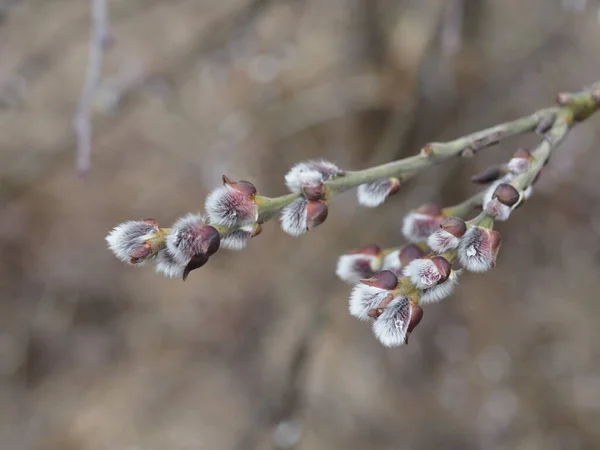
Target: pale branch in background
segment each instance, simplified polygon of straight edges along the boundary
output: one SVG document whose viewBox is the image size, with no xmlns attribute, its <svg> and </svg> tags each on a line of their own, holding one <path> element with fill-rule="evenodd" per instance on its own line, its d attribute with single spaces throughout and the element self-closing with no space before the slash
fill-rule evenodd
<svg viewBox="0 0 600 450">
<path fill-rule="evenodd" d="M 107 0 L 90 0 L 91 6 L 91 31 L 88 54 L 88 61 L 83 89 L 79 100 L 74 119 L 74 127 L 77 141 L 76 166 L 78 173 L 82 175 L 87 174 L 91 166 L 92 136 L 92 108 L 96 93 L 101 79 L 103 58 L 105 49 L 109 44 L 111 40 L 108 22 Z"/>
<path fill-rule="evenodd" d="M 443 13 L 444 15 L 442 23 L 441 38 L 442 49 L 445 55 L 452 56 L 459 52 L 462 46 L 462 40 L 464 13 L 465 6 L 464 3 L 465 0 L 446 0 Z"/>
<path fill-rule="evenodd" d="M 427 144 L 417 155 L 359 171 L 347 171 L 328 161 L 316 160 L 302 162 L 293 167 L 284 178 L 290 194 L 274 198 L 258 195 L 255 186 L 247 181 L 234 181 L 223 175 L 223 185 L 212 191 L 205 201 L 206 214 L 190 214 L 179 220 L 170 228 L 160 228 L 154 219 L 125 222 L 114 228 L 105 240 L 118 258 L 134 266 L 154 261 L 157 271 L 166 276 L 187 278 L 190 272 L 204 265 L 221 248 L 240 249 L 261 232 L 263 223 L 279 215 L 282 228 L 290 235 L 297 236 L 318 226 L 326 220 L 330 201 L 340 193 L 356 187 L 359 204 L 374 208 L 399 191 L 403 182 L 425 169 L 454 157 L 469 157 L 509 137 L 533 131 L 543 138 L 533 151 L 518 149 L 506 164 L 489 168 L 471 179 L 475 182 L 490 185 L 461 203 L 444 208 L 434 204 L 425 204 L 405 216 L 402 231 L 408 243 L 400 246 L 384 249 L 374 244 L 365 245 L 340 257 L 335 273 L 342 279 L 355 285 L 349 300 L 349 313 L 372 324 L 374 335 L 387 347 L 407 344 L 409 335 L 423 317 L 422 305 L 442 300 L 452 293 L 462 271 L 483 272 L 493 269 L 502 240 L 499 232 L 493 229 L 494 223 L 507 220 L 513 211 L 529 199 L 534 185 L 551 155 L 576 123 L 585 120 L 600 108 L 600 82 L 581 92 L 558 94 L 558 106 L 542 109 L 530 115 L 482 130 L 448 142 Z"/>
</svg>

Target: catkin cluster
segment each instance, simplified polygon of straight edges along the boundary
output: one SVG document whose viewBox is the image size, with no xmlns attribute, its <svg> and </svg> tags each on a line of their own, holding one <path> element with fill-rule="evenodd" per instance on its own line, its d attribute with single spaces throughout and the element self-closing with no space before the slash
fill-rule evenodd
<svg viewBox="0 0 600 450">
<path fill-rule="evenodd" d="M 402 232 L 408 242 L 398 247 L 384 248 L 374 244 L 364 245 L 339 257 L 336 272 L 339 278 L 354 285 L 349 296 L 349 313 L 359 319 L 370 322 L 375 336 L 385 346 L 394 347 L 406 344 L 411 333 L 423 317 L 423 306 L 447 298 L 453 291 L 463 271 L 482 273 L 494 268 L 502 239 L 500 233 L 493 229 L 495 222 L 504 221 L 531 196 L 532 188 L 552 153 L 575 123 L 585 120 L 600 108 L 600 82 L 587 89 L 578 93 L 561 93 L 557 98 L 557 106 L 444 143 L 430 143 L 418 155 L 360 171 L 345 171 L 330 161 L 314 160 L 298 163 L 284 177 L 290 194 L 272 198 L 258 195 L 256 187 L 248 181 L 234 181 L 223 175 L 223 184 L 207 196 L 203 213 L 189 214 L 179 219 L 169 228 L 161 228 L 154 219 L 124 222 L 116 226 L 106 238 L 110 250 L 125 263 L 133 265 L 155 264 L 157 272 L 171 278 L 178 277 L 186 279 L 191 271 L 203 266 L 221 247 L 236 250 L 246 247 L 251 239 L 261 233 L 263 223 L 277 216 L 284 231 L 293 236 L 298 236 L 322 224 L 327 218 L 330 201 L 337 194 L 356 187 L 358 202 L 365 207 L 376 207 L 400 190 L 402 182 L 424 169 L 453 157 L 470 156 L 509 137 L 532 131 L 543 137 L 534 150 L 519 149 L 506 164 L 489 168 L 471 178 L 475 183 L 488 185 L 482 191 L 458 205 L 443 208 L 433 204 L 425 204 L 404 216 Z"/>
<path fill-rule="evenodd" d="M 486 220 L 467 221 L 463 218 L 451 215 L 453 208 L 442 208 L 433 204 L 426 204 L 409 213 L 404 219 L 402 230 L 408 243 L 400 247 L 383 249 L 374 244 L 365 245 L 340 256 L 335 273 L 343 280 L 355 284 L 349 299 L 349 313 L 361 320 L 371 321 L 375 336 L 386 346 L 398 346 L 406 343 L 411 332 L 424 315 L 421 305 L 442 300 L 451 294 L 463 269 L 474 272 L 484 272 L 494 267 L 501 240 L 500 234 L 491 228 L 494 220 L 506 220 L 512 211 L 530 196 L 531 186 L 521 193 L 509 183 L 514 177 L 526 172 L 533 157 L 530 152 L 520 149 L 506 166 L 491 168 L 474 178 L 478 182 L 492 183 L 480 196 L 479 204 Z M 169 228 L 160 228 L 154 219 L 126 222 L 116 226 L 106 238 L 109 247 L 120 260 L 137 266 L 153 261 L 158 272 L 168 277 L 180 277 L 185 280 L 191 271 L 203 266 L 220 247 L 237 250 L 246 247 L 250 239 L 261 232 L 263 222 L 278 213 L 282 229 L 292 236 L 298 236 L 324 222 L 328 213 L 328 200 L 332 196 L 327 183 L 346 176 L 346 172 L 328 160 L 300 162 L 285 175 L 285 183 L 293 195 L 284 201 L 258 196 L 256 187 L 248 181 L 233 181 L 223 175 L 223 185 L 212 191 L 206 198 L 204 214 L 189 214 L 179 219 Z M 400 189 L 399 178 L 388 177 L 357 186 L 358 203 L 368 207 L 378 206 Z"/>
<path fill-rule="evenodd" d="M 234 181 L 223 175 L 223 185 L 210 192 L 205 201 L 204 213 L 189 214 L 179 219 L 169 228 L 160 228 L 155 219 L 128 221 L 117 225 L 106 238 L 110 250 L 125 263 L 139 266 L 149 263 L 154 263 L 157 271 L 167 277 L 186 279 L 191 271 L 203 266 L 219 248 L 238 250 L 246 247 L 250 239 L 261 233 L 263 223 L 279 213 L 282 230 L 293 236 L 298 236 L 324 222 L 328 214 L 328 201 L 331 196 L 326 185 L 328 181 L 345 176 L 345 172 L 331 162 L 320 160 L 301 162 L 293 167 L 284 178 L 291 195 L 273 199 L 257 195 L 257 188 L 249 181 Z M 376 206 L 382 203 L 386 197 L 398 191 L 399 183 L 398 179 L 386 179 L 359 186 L 358 197 L 360 202 L 369 206 Z"/>
<path fill-rule="evenodd" d="M 494 222 L 507 220 L 511 212 L 530 197 L 532 189 L 531 185 L 520 192 L 509 183 L 517 176 L 526 172 L 533 157 L 527 150 L 519 149 L 506 166 L 491 168 L 472 178 L 479 183 L 491 183 L 481 196 L 481 208 L 483 212 L 473 220 L 467 221 L 460 217 L 448 215 L 452 208 L 443 209 L 433 204 L 426 204 L 406 215 L 403 221 L 402 232 L 408 243 L 396 248 L 382 248 L 374 244 L 365 245 L 339 257 L 336 272 L 339 278 L 355 285 L 349 299 L 349 313 L 360 320 L 371 322 L 373 332 L 383 345 L 391 347 L 406 344 L 412 331 L 421 320 L 423 315 L 422 305 L 440 301 L 448 297 L 453 291 L 463 270 L 481 273 L 493 269 L 502 240 L 500 233 L 492 228 Z"/>
</svg>

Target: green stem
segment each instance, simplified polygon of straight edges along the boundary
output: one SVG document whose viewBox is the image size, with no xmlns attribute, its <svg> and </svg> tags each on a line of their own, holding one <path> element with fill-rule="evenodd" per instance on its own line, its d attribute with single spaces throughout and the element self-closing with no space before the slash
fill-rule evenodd
<svg viewBox="0 0 600 450">
<path fill-rule="evenodd" d="M 446 207 L 442 209 L 443 215 L 449 217 L 459 217 L 464 219 L 472 213 L 476 208 L 481 207 L 482 201 L 486 190 L 482 190 L 477 193 L 466 200 L 456 205 Z"/>
<path fill-rule="evenodd" d="M 420 154 L 396 161 L 359 171 L 349 172 L 342 176 L 327 182 L 328 193 L 331 195 L 351 189 L 360 185 L 391 177 L 404 179 L 413 175 L 423 169 L 442 162 L 454 156 L 458 156 L 467 150 L 472 153 L 493 145 L 506 138 L 534 130 L 543 119 L 558 112 L 560 108 L 553 107 L 540 110 L 528 116 L 482 130 L 446 143 L 431 143 L 423 148 Z"/>
<path fill-rule="evenodd" d="M 530 170 L 516 178 L 512 184 L 521 191 L 530 185 L 549 157 L 552 151 L 563 139 L 574 120 L 583 120 L 599 108 L 600 96 L 597 85 L 593 85 L 595 90 L 571 94 L 563 94 L 565 100 L 562 106 L 542 109 L 530 115 L 482 130 L 445 143 L 431 143 L 425 146 L 418 155 L 359 171 L 350 171 L 325 183 L 327 201 L 337 194 L 377 180 L 394 177 L 404 181 L 426 168 L 440 163 L 454 156 L 470 156 L 480 150 L 494 145 L 503 139 L 536 130 L 541 123 L 551 121 L 553 125 L 543 141 L 534 152 L 535 160 L 532 164 Z M 258 222 L 262 223 L 269 220 L 294 201 L 303 196 L 300 194 L 289 194 L 273 198 L 256 196 L 259 212 Z M 480 203 L 482 192 L 459 204 L 445 209 L 444 214 L 465 217 Z M 475 225 L 493 226 L 493 219 L 482 213 L 468 223 Z M 226 234 L 229 230 L 220 230 Z"/>
<path fill-rule="evenodd" d="M 528 170 L 524 173 L 516 177 L 510 184 L 521 192 L 531 185 L 537 176 L 549 159 L 553 150 L 563 141 L 572 125 L 574 116 L 577 112 L 569 108 L 565 108 L 558 115 L 552 127 L 548 132 L 543 140 L 532 153 L 533 159 Z"/>
<path fill-rule="evenodd" d="M 302 195 L 293 193 L 273 198 L 260 196 L 254 197 L 259 208 L 259 214 L 258 221 L 263 222 L 267 221 L 287 206 L 297 199 Z"/>
<path fill-rule="evenodd" d="M 484 212 L 481 212 L 478 216 L 466 222 L 468 226 L 477 226 L 490 229 L 493 229 L 494 224 L 494 220 L 491 216 Z"/>
</svg>

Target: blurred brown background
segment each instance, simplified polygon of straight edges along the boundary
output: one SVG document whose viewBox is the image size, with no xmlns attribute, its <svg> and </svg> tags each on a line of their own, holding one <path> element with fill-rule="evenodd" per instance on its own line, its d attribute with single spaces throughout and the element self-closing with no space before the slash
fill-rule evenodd
<svg viewBox="0 0 600 450">
<path fill-rule="evenodd" d="M 201 210 L 206 193 L 219 183 L 221 174 L 254 181 L 263 195 L 284 194 L 283 175 L 293 163 L 318 155 L 353 170 L 412 154 L 428 141 L 449 139 L 550 105 L 559 90 L 574 90 L 600 79 L 600 1 L 572 0 L 109 0 L 110 28 L 115 44 L 106 52 L 101 86 L 94 99 L 92 170 L 86 181 L 78 178 L 74 168 L 76 143 L 71 124 L 85 75 L 90 27 L 89 0 L 0 0 L 0 449 L 69 450 L 434 449 L 600 449 L 600 259 L 599 116 L 575 128 L 552 160 L 532 200 L 499 228 L 505 239 L 495 271 L 465 276 L 452 298 L 426 309 L 424 321 L 404 349 L 384 349 L 368 328 L 347 314 L 348 287 L 333 275 L 338 253 L 371 241 L 387 247 L 400 243 L 402 214 L 429 199 L 452 205 L 476 190 L 467 178 L 491 163 L 505 160 L 519 146 L 536 144 L 533 136 L 510 140 L 477 156 L 428 171 L 375 211 L 357 207 L 353 192 L 333 201 L 327 222 L 310 234 L 295 239 L 284 234 L 275 221 L 241 253 L 222 251 L 185 283 L 156 275 L 150 267 L 137 269 L 120 264 L 105 247 L 104 236 L 117 222 L 155 216 L 165 227 L 184 212 Z"/>
</svg>

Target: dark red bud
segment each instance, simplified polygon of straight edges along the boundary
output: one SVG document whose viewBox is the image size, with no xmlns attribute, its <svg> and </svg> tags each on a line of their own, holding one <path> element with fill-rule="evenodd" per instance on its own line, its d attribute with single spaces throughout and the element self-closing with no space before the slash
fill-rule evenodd
<svg viewBox="0 0 600 450">
<path fill-rule="evenodd" d="M 422 205 L 415 211 L 418 213 L 435 217 L 442 215 L 442 210 L 437 204 L 431 203 L 427 203 Z"/>
<path fill-rule="evenodd" d="M 407 265 L 412 261 L 416 259 L 422 258 L 425 254 L 424 250 L 414 243 L 406 245 L 400 250 L 399 255 L 400 262 L 403 267 Z"/>
<path fill-rule="evenodd" d="M 497 198 L 501 203 L 507 206 L 512 207 L 519 201 L 520 197 L 518 190 L 509 184 L 504 183 L 497 186 L 493 194 L 493 198 Z"/>
<path fill-rule="evenodd" d="M 489 235 L 492 251 L 495 253 L 497 253 L 500 247 L 502 242 L 502 238 L 500 233 L 496 230 L 488 229 L 487 231 Z"/>
<path fill-rule="evenodd" d="M 223 183 L 236 190 L 245 194 L 249 197 L 253 197 L 256 195 L 257 191 L 256 187 L 252 183 L 243 180 L 235 182 L 230 179 L 225 175 L 222 175 Z"/>
<path fill-rule="evenodd" d="M 211 256 L 219 250 L 220 244 L 220 234 L 215 227 L 208 225 L 200 227 L 199 234 L 201 237 L 201 243 L 200 250 L 208 256 Z"/>
<path fill-rule="evenodd" d="M 374 308 L 368 311 L 367 315 L 373 319 L 378 319 L 395 297 L 393 293 L 390 292 L 381 302 L 378 306 L 377 308 Z"/>
<path fill-rule="evenodd" d="M 478 184 L 487 184 L 494 181 L 498 179 L 506 173 L 506 169 L 501 166 L 492 166 L 487 168 L 481 172 L 471 177 L 471 181 Z"/>
<path fill-rule="evenodd" d="M 310 201 L 314 201 L 323 200 L 326 189 L 324 184 L 321 183 L 316 186 L 307 187 L 303 187 L 303 194 L 306 199 Z"/>
<path fill-rule="evenodd" d="M 183 281 L 187 281 L 186 280 L 190 272 L 201 267 L 207 263 L 209 259 L 209 256 L 205 254 L 198 254 L 191 258 L 191 259 L 186 266 L 184 270 L 183 277 Z"/>
<path fill-rule="evenodd" d="M 391 185 L 390 190 L 387 197 L 397 194 L 400 190 L 401 185 L 401 181 L 397 178 L 391 177 L 390 179 L 389 177 L 390 187 Z"/>
<path fill-rule="evenodd" d="M 456 217 L 449 217 L 442 220 L 440 227 L 454 236 L 460 239 L 466 233 L 467 227 L 465 221 L 460 218 Z"/>
<path fill-rule="evenodd" d="M 381 308 L 376 308 L 368 311 L 367 315 L 371 318 L 373 319 L 377 319 L 383 312 L 384 310 Z"/>
<path fill-rule="evenodd" d="M 441 284 L 447 280 L 451 272 L 451 266 L 447 259 L 441 256 L 435 256 L 431 258 L 441 276 L 441 277 L 437 284 Z"/>
<path fill-rule="evenodd" d="M 138 247 L 129 254 L 131 258 L 131 262 L 134 264 L 140 261 L 138 260 L 147 256 L 151 253 L 152 249 L 150 244 L 147 242 Z"/>
<path fill-rule="evenodd" d="M 411 312 L 411 316 L 409 324 L 407 330 L 405 340 L 405 344 L 407 344 L 410 335 L 414 329 L 421 321 L 423 317 L 423 308 L 419 305 L 412 303 L 410 304 Z"/>
<path fill-rule="evenodd" d="M 391 290 L 395 289 L 398 285 L 398 279 L 394 273 L 388 270 L 382 270 L 374 275 L 370 278 L 366 279 L 361 279 L 360 282 L 366 285 L 386 290 Z"/>
<path fill-rule="evenodd" d="M 308 231 L 323 223 L 326 219 L 328 214 L 328 207 L 324 202 L 320 201 L 309 201 L 306 206 L 307 210 L 307 220 L 306 227 Z"/>
</svg>

